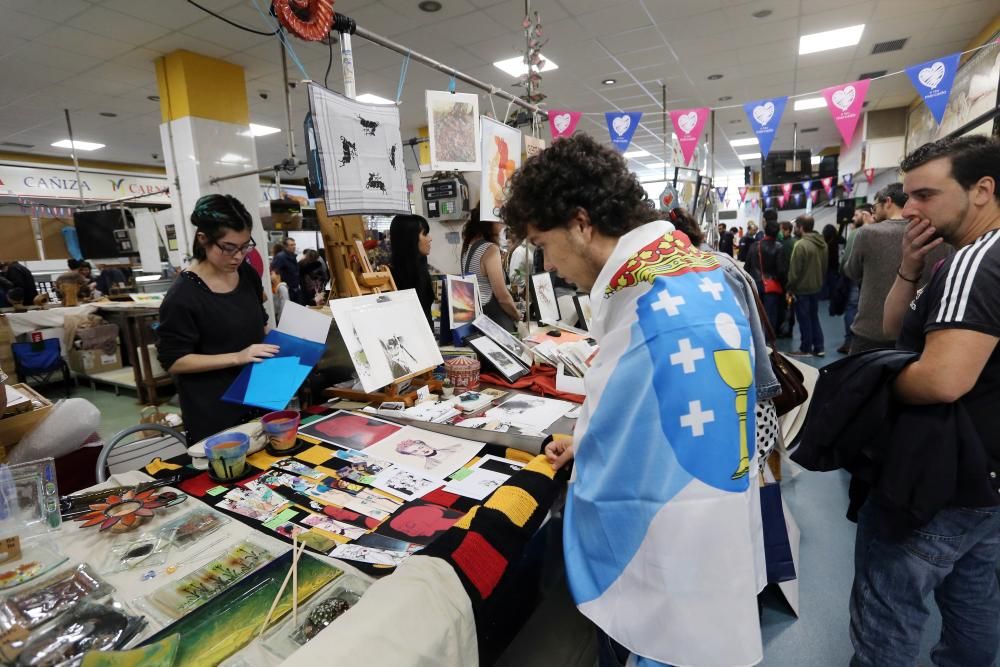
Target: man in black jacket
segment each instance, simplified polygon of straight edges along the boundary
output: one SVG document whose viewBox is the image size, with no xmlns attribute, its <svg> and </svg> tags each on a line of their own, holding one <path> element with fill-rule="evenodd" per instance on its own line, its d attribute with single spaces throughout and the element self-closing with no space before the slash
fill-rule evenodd
<svg viewBox="0 0 1000 667">
<path fill-rule="evenodd" d="M 288 287 L 290 300 L 300 304 L 304 304 L 301 287 L 301 282 L 298 263 L 296 259 L 296 240 L 289 237 L 284 240 L 283 250 L 272 257 L 270 268 L 279 274 Z"/>
<path fill-rule="evenodd" d="M 38 293 L 35 280 L 33 275 L 29 269 L 15 260 L 8 263 L 0 265 L 0 269 L 8 280 L 16 287 L 21 288 L 23 295 L 22 299 L 24 303 L 31 305 Z"/>
<path fill-rule="evenodd" d="M 925 144 L 908 156 L 901 165 L 908 200 L 901 214 L 910 221 L 903 236 L 901 264 L 886 302 L 883 324 L 886 335 L 897 336 L 897 349 L 918 352 L 919 359 L 905 367 L 892 383 L 897 401 L 910 406 L 928 406 L 927 413 L 960 400 L 983 444 L 986 464 L 967 484 L 996 483 L 1000 470 L 1000 350 L 1000 161 L 1000 140 L 981 136 L 968 136 Z M 933 593 L 942 617 L 941 637 L 931 656 L 935 665 L 993 666 L 1000 648 L 1000 588 L 997 577 L 1000 553 L 1000 495 L 990 494 L 993 504 L 941 508 L 918 530 L 909 531 L 900 541 L 881 532 L 882 507 L 870 498 L 860 512 L 855 554 L 855 578 L 851 598 L 851 635 L 855 651 L 852 666 L 915 665 L 920 651 L 920 637 L 928 612 L 925 601 Z M 937 266 L 926 288 L 916 289 L 928 255 L 945 241 L 959 250 Z M 904 476 L 909 463 L 904 457 L 889 474 Z M 941 483 L 935 475 L 927 475 L 917 481 L 932 488 Z M 950 442 L 940 442 L 942 448 L 955 446 Z"/>
<path fill-rule="evenodd" d="M 773 329 L 778 330 L 782 310 L 785 304 L 784 287 L 787 275 L 787 266 L 782 245 L 777 239 L 779 227 L 777 220 L 770 220 L 765 223 L 763 239 L 752 243 L 747 254 L 747 269 L 753 278 L 763 302 L 768 319 Z"/>
</svg>

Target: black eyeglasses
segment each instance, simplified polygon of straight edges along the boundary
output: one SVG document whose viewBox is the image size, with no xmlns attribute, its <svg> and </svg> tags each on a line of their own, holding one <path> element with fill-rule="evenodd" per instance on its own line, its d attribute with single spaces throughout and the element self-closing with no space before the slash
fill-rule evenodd
<svg viewBox="0 0 1000 667">
<path fill-rule="evenodd" d="M 221 243 L 217 241 L 214 243 L 225 256 L 233 256 L 238 253 L 247 254 L 252 249 L 256 247 L 256 244 L 252 239 L 243 245 L 238 245 L 230 243 Z"/>
</svg>

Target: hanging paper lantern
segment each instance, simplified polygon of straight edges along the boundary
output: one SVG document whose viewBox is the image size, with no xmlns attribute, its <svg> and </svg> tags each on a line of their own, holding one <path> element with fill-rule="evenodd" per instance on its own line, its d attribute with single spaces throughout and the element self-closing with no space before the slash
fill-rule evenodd
<svg viewBox="0 0 1000 667">
<path fill-rule="evenodd" d="M 309 41 L 321 41 L 329 35 L 333 22 L 333 8 L 334 0 L 274 0 L 273 7 L 279 22 L 293 34 L 301 39 Z"/>
</svg>

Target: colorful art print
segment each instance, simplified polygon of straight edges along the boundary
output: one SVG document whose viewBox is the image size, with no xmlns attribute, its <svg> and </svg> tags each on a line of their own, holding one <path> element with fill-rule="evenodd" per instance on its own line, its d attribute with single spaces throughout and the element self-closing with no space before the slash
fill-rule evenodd
<svg viewBox="0 0 1000 667">
<path fill-rule="evenodd" d="M 395 567 L 402 563 L 410 554 L 406 552 L 400 552 L 386 551 L 363 546 L 355 543 L 340 545 L 330 552 L 329 557 L 350 561 L 357 561 L 375 565 Z"/>
<path fill-rule="evenodd" d="M 305 492 L 307 496 L 323 503 L 336 505 L 341 507 L 345 507 L 354 500 L 355 495 L 341 490 L 328 487 L 324 487 L 324 491 L 320 491 L 314 487 Z"/>
<path fill-rule="evenodd" d="M 63 564 L 68 558 L 54 549 L 47 546 L 43 543 L 22 541 L 20 559 L 12 560 L 0 566 L 0 589 L 11 588 L 33 580 Z"/>
<path fill-rule="evenodd" d="M 350 99 L 315 84 L 309 84 L 308 89 L 313 128 L 311 136 L 314 140 L 325 187 L 324 194 L 328 214 L 333 215 L 357 213 L 409 213 L 409 207 L 399 122 L 399 111 L 395 105 L 373 105 Z"/>
<path fill-rule="evenodd" d="M 375 530 L 376 534 L 409 542 L 414 544 L 427 545 L 448 529 L 466 513 L 447 508 L 431 503 L 419 500 L 407 504 Z"/>
<path fill-rule="evenodd" d="M 325 516 L 333 519 L 338 522 L 368 530 L 373 529 L 379 525 L 379 521 L 361 513 L 345 508 L 327 505 L 319 508 L 311 507 L 311 509 L 316 509 Z"/>
<path fill-rule="evenodd" d="M 477 454 L 483 447 L 482 443 L 467 440 L 410 427 L 405 427 L 397 433 L 373 446 L 367 450 L 370 455 L 419 472 L 427 478 L 442 479 L 461 467 Z"/>
<path fill-rule="evenodd" d="M 294 459 L 283 459 L 272 464 L 271 467 L 302 477 L 311 478 L 322 478 L 325 473 L 318 471 L 313 467 Z"/>
<path fill-rule="evenodd" d="M 507 382 L 512 382 L 529 372 L 528 370 L 518 359 L 502 348 L 490 338 L 486 336 L 471 337 L 467 341 L 483 358 L 501 373 Z"/>
<path fill-rule="evenodd" d="M 309 478 L 309 479 L 286 473 L 274 471 L 269 471 L 260 478 L 262 482 L 270 487 L 283 487 L 282 492 L 287 488 L 298 493 L 307 493 L 315 488 L 317 480 Z"/>
<path fill-rule="evenodd" d="M 503 474 L 509 477 L 515 474 L 524 468 L 525 464 L 521 462 L 492 455 L 485 455 L 477 461 L 472 467 L 473 470 L 480 469 L 497 473 Z"/>
<path fill-rule="evenodd" d="M 400 507 L 399 502 L 385 496 L 366 491 L 355 496 L 345 506 L 346 508 L 360 513 L 379 521 L 386 519 Z"/>
<path fill-rule="evenodd" d="M 369 485 L 405 500 L 412 500 L 421 497 L 425 494 L 441 486 L 441 480 L 429 479 L 414 471 L 408 470 L 399 466 L 393 466 L 376 476 Z"/>
<path fill-rule="evenodd" d="M 427 111 L 431 168 L 436 171 L 480 171 L 480 132 L 478 95 L 427 90 L 425 99 Z"/>
<path fill-rule="evenodd" d="M 200 508 L 189 512 L 163 525 L 158 531 L 161 536 L 169 537 L 173 546 L 179 549 L 183 549 L 217 530 L 231 520 L 208 508 Z"/>
<path fill-rule="evenodd" d="M 274 531 L 283 537 L 290 539 L 308 530 L 307 526 L 300 525 L 299 522 L 307 516 L 308 512 L 295 508 L 287 508 L 270 520 L 262 524 L 264 527 Z"/>
<path fill-rule="evenodd" d="M 181 643 L 175 664 L 187 667 L 214 667 L 251 642 L 258 634 L 276 597 L 278 601 L 271 616 L 271 624 L 277 623 L 292 610 L 293 592 L 291 583 L 285 586 L 282 595 L 278 595 L 292 562 L 292 554 L 289 550 L 263 567 L 244 578 L 240 586 L 231 587 L 200 608 L 169 625 L 145 641 L 143 645 L 148 645 L 173 634 L 181 634 Z M 344 573 L 341 569 L 308 555 L 304 555 L 298 559 L 297 578 L 297 597 L 300 605 Z"/>
<path fill-rule="evenodd" d="M 359 527 L 318 514 L 310 514 L 302 520 L 304 524 L 316 530 L 336 536 L 345 538 L 348 540 L 354 540 L 362 536 L 367 532 L 366 528 Z"/>
<path fill-rule="evenodd" d="M 139 648 L 126 651 L 88 651 L 84 656 L 80 667 L 173 667 L 180 644 L 180 635 L 174 634 L 155 643 Z"/>
<path fill-rule="evenodd" d="M 467 413 L 476 412 L 490 405 L 494 401 L 492 397 L 477 391 L 467 391 L 455 397 L 455 407 L 460 410 Z"/>
<path fill-rule="evenodd" d="M 538 431 L 544 431 L 573 407 L 572 403 L 565 401 L 524 394 L 519 394 L 509 399 L 502 404 L 487 411 L 485 416 L 497 419 L 503 422 Z"/>
<path fill-rule="evenodd" d="M 535 274 L 531 276 L 532 284 L 534 291 L 539 312 L 541 322 L 556 322 L 560 320 L 560 313 L 550 273 L 546 273 Z"/>
<path fill-rule="evenodd" d="M 30 630 L 55 618 L 87 598 L 95 599 L 112 593 L 115 589 L 97 576 L 88 564 L 82 564 L 73 569 L 51 578 L 28 590 L 13 594 L 0 602 L 0 629 L 5 631 L 17 626 Z"/>
<path fill-rule="evenodd" d="M 401 427 L 386 421 L 345 411 L 337 411 L 330 415 L 300 428 L 300 434 L 308 436 L 325 442 L 354 450 L 361 450 L 398 431 Z M 299 466 L 308 467 L 296 461 Z M 279 463 L 274 466 L 284 468 Z"/>
<path fill-rule="evenodd" d="M 521 164 L 521 150 L 522 136 L 521 131 L 485 116 L 481 118 L 481 138 L 482 172 L 480 192 L 481 220 L 499 221 L 499 210 L 506 198 L 506 188 L 511 177 Z"/>
<path fill-rule="evenodd" d="M 363 484 L 370 484 L 372 479 L 381 472 L 393 465 L 389 462 L 380 460 L 370 457 L 366 457 L 364 461 L 354 461 L 339 469 L 340 474 L 345 480 L 349 480 Z"/>
<path fill-rule="evenodd" d="M 149 601 L 173 619 L 187 614 L 201 606 L 260 566 L 274 558 L 274 554 L 260 546 L 248 541 L 244 541 L 226 551 L 212 561 L 177 581 L 167 584 L 148 596 Z"/>
<path fill-rule="evenodd" d="M 526 366 L 530 367 L 532 363 L 532 357 L 528 348 L 505 329 L 486 315 L 482 315 L 473 320 L 473 325 L 511 355 Z"/>
<path fill-rule="evenodd" d="M 479 501 L 484 499 L 508 480 L 510 475 L 483 469 L 475 469 L 468 475 L 459 480 L 449 482 L 443 489 L 448 492 Z"/>
<path fill-rule="evenodd" d="M 274 491 L 270 499 L 263 499 L 260 494 L 239 488 L 233 488 L 225 494 L 216 507 L 228 511 L 262 522 L 268 520 L 278 513 L 287 501 Z"/>
<path fill-rule="evenodd" d="M 578 294 L 573 298 L 578 317 L 578 321 L 583 327 L 589 331 L 591 329 L 592 311 L 589 294 Z"/>
<path fill-rule="evenodd" d="M 446 282 L 448 300 L 450 329 L 454 329 L 472 322 L 481 315 L 481 306 L 478 293 L 478 280 L 474 277 L 465 278 L 460 276 L 446 275 Z"/>
<path fill-rule="evenodd" d="M 1000 101 L 1000 42 L 996 42 L 1000 33 L 996 33 L 983 42 L 988 45 L 975 53 L 960 66 L 955 76 L 948 103 L 943 115 L 941 125 L 937 124 L 930 109 L 922 102 L 914 107 L 909 113 L 907 128 L 906 147 L 907 154 L 927 143 L 940 139 L 952 133 L 992 110 Z M 988 135 L 995 134 L 1000 121 L 1000 116 L 972 129 L 967 133 Z"/>
<path fill-rule="evenodd" d="M 306 544 L 307 547 L 323 554 L 327 554 L 339 544 L 346 540 L 343 538 L 339 541 L 329 536 L 323 534 L 313 529 L 309 529 L 302 532 L 298 533 L 296 537 L 297 541 Z"/>
</svg>

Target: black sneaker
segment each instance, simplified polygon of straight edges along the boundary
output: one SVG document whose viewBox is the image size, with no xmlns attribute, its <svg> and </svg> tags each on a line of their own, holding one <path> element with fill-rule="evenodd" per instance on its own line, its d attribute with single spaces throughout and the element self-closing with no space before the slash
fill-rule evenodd
<svg viewBox="0 0 1000 667">
<path fill-rule="evenodd" d="M 814 356 L 819 357 L 825 357 L 826 354 L 824 350 L 821 350 L 814 353 Z"/>
</svg>

